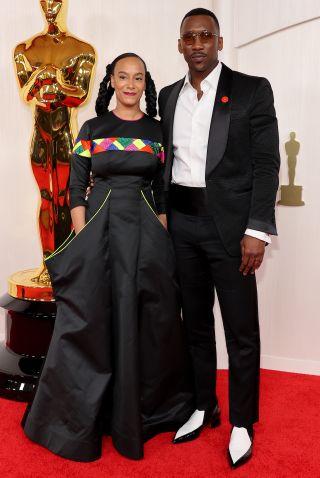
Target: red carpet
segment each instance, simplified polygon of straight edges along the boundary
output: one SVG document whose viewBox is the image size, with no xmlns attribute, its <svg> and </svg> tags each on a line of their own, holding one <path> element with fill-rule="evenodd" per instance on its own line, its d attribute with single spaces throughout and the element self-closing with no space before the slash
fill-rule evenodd
<svg viewBox="0 0 320 478">
<path fill-rule="evenodd" d="M 239 478 L 320 478 L 320 412 L 319 407 L 320 377 L 263 370 L 261 384 L 261 420 L 255 429 L 254 458 L 243 467 L 237 470 L 230 470 L 226 457 L 226 450 L 230 429 L 227 418 L 227 373 L 223 371 L 218 373 L 218 390 L 222 412 L 222 425 L 214 430 L 206 428 L 199 439 L 193 442 L 175 446 L 170 443 L 172 433 L 161 434 L 145 444 L 145 460 L 133 461 L 124 458 L 115 451 L 109 438 L 105 439 L 102 459 L 93 463 L 76 463 L 57 457 L 46 450 L 30 442 L 24 435 L 20 427 L 20 421 L 25 408 L 25 404 L 0 399 L 1 420 L 0 425 L 0 478 L 7 478 L 139 478 L 222 478 L 226 477 Z"/>
</svg>

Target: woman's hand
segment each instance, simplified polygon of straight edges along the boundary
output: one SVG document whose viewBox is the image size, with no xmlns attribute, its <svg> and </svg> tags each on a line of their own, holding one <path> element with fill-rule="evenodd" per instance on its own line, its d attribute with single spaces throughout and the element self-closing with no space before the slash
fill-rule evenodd
<svg viewBox="0 0 320 478">
<path fill-rule="evenodd" d="M 159 220 L 165 229 L 167 230 L 167 218 L 166 214 L 159 214 L 158 217 Z"/>
<path fill-rule="evenodd" d="M 87 209 L 83 206 L 77 206 L 71 210 L 71 215 L 74 228 L 76 234 L 78 234 L 85 225 L 85 209 Z"/>
</svg>

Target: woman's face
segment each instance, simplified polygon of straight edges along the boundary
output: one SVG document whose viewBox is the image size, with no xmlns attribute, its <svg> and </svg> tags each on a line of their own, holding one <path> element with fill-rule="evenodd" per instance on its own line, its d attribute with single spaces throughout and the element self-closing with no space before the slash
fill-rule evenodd
<svg viewBox="0 0 320 478">
<path fill-rule="evenodd" d="M 131 108 L 138 105 L 145 89 L 145 68 L 143 62 L 138 58 L 132 57 L 128 57 L 118 61 L 115 66 L 114 72 L 111 78 L 111 84 L 115 91 L 117 101 L 117 105 L 120 105 L 124 107 Z"/>
</svg>

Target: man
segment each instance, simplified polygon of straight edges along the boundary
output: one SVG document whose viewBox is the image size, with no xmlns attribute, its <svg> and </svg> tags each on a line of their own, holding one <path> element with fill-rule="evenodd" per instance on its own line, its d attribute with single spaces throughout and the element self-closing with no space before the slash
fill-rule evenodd
<svg viewBox="0 0 320 478">
<path fill-rule="evenodd" d="M 228 452 L 232 466 L 239 466 L 252 455 L 253 425 L 258 419 L 260 341 L 255 273 L 262 263 L 266 244 L 270 241 L 269 234 L 276 234 L 274 208 L 278 182 L 279 159 L 278 132 L 271 87 L 267 80 L 232 71 L 218 61 L 218 53 L 224 46 L 216 16 L 209 10 L 199 8 L 188 12 L 182 20 L 178 48 L 188 65 L 189 71 L 185 78 L 163 89 L 159 96 L 160 115 L 163 123 L 166 152 L 165 186 L 169 200 L 169 225 L 175 247 L 182 294 L 183 314 L 191 356 L 196 396 L 196 411 L 176 434 L 173 443 L 180 443 L 198 437 L 204 425 L 211 423 L 212 428 L 220 424 L 220 411 L 215 393 L 216 369 L 213 306 L 215 289 L 219 300 L 224 327 L 229 360 L 229 392 L 231 432 Z"/>
</svg>

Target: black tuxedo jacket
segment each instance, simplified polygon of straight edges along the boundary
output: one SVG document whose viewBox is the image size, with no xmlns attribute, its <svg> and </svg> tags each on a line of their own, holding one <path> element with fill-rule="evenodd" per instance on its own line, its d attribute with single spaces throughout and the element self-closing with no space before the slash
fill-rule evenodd
<svg viewBox="0 0 320 478">
<path fill-rule="evenodd" d="M 236 72 L 222 65 L 211 123 L 208 143 L 206 165 L 206 184 L 211 212 L 225 247 L 231 255 L 238 255 L 240 251 L 240 241 L 246 229 L 249 228 L 277 235 L 274 212 L 276 195 L 278 187 L 278 176 L 280 160 L 277 120 L 275 114 L 272 89 L 268 80 Z M 184 83 L 184 79 L 162 89 L 159 95 L 159 112 L 162 122 L 166 159 L 164 175 L 164 188 L 168 193 L 171 182 L 173 155 L 173 125 L 176 103 L 181 89 Z"/>
</svg>

